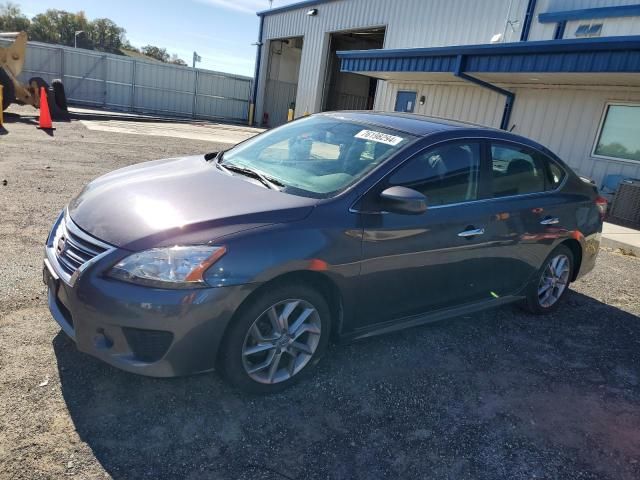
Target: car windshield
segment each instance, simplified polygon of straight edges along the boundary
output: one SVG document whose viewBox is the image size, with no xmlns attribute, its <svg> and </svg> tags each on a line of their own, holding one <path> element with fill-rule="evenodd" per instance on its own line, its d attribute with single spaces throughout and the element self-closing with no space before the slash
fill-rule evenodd
<svg viewBox="0 0 640 480">
<path fill-rule="evenodd" d="M 382 127 L 353 122 L 339 117 L 318 115 L 304 118 L 262 134 L 224 153 L 220 165 L 230 169 L 252 171 L 287 193 L 318 198 L 330 197 L 344 190 L 415 138 L 411 135 Z"/>
</svg>

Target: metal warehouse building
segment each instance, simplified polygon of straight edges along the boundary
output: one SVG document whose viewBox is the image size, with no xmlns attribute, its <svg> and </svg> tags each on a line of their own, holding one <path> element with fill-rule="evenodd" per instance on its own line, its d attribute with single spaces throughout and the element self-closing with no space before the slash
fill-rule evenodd
<svg viewBox="0 0 640 480">
<path fill-rule="evenodd" d="M 507 129 L 537 140 L 566 160 L 576 171 L 600 183 L 608 174 L 640 178 L 640 3 L 622 0 L 313 0 L 261 12 L 255 87 L 255 123 L 271 127 L 286 122 L 289 106 L 295 103 L 295 116 L 327 110 L 364 109 L 411 112 L 466 121 Z"/>
</svg>

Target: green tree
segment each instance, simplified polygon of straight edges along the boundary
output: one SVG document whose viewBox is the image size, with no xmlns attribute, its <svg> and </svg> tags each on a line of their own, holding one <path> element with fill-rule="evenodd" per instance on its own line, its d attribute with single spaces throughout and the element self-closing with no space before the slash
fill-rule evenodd
<svg viewBox="0 0 640 480">
<path fill-rule="evenodd" d="M 70 46 L 74 47 L 76 32 L 84 32 L 78 35 L 78 45 L 84 48 L 89 48 L 109 52 L 118 52 L 124 41 L 125 30 L 108 18 L 102 18 L 89 21 L 83 11 L 73 13 L 61 10 L 50 9 L 45 12 L 37 15 L 33 18 L 29 31 L 29 36 L 33 40 Z"/>
<path fill-rule="evenodd" d="M 140 52 L 140 49 L 131 44 L 129 41 L 125 39 L 122 44 L 121 49 L 129 51 L 138 52 Z"/>
<path fill-rule="evenodd" d="M 114 22 L 108 18 L 94 19 L 88 27 L 89 37 L 96 49 L 108 52 L 117 52 L 123 46 L 125 39 L 125 29 L 121 28 Z"/>
<path fill-rule="evenodd" d="M 81 48 L 85 48 L 120 54 L 122 49 L 139 52 L 164 63 L 172 63 L 178 65 L 188 65 L 176 55 L 170 55 L 166 49 L 151 45 L 147 45 L 140 50 L 133 46 L 125 37 L 126 31 L 109 18 L 100 18 L 89 21 L 83 11 L 74 13 L 57 9 L 49 9 L 35 16 L 30 20 L 22 14 L 19 5 L 10 2 L 0 4 L 0 31 L 18 31 L 27 30 L 30 40 L 69 46 L 76 45 Z"/>
<path fill-rule="evenodd" d="M 187 63 L 183 60 L 180 58 L 179 58 L 177 54 L 173 54 L 172 53 L 171 58 L 168 63 L 174 64 L 176 65 L 187 66 Z"/>
<path fill-rule="evenodd" d="M 50 9 L 43 13 L 36 15 L 32 20 L 29 30 L 29 35 L 30 39 L 43 42 L 60 44 L 69 46 L 73 46 L 76 32 L 80 31 L 87 32 L 90 26 L 90 23 L 83 12 L 73 13 L 61 10 Z"/>
<path fill-rule="evenodd" d="M 19 6 L 11 2 L 9 2 L 0 4 L 0 32 L 11 32 L 28 31 L 30 24 L 30 20 L 24 15 L 23 15 Z"/>
<path fill-rule="evenodd" d="M 155 59 L 164 63 L 166 63 L 170 60 L 170 56 L 166 49 L 150 45 L 147 45 L 141 48 L 141 52 L 145 55 Z"/>
</svg>

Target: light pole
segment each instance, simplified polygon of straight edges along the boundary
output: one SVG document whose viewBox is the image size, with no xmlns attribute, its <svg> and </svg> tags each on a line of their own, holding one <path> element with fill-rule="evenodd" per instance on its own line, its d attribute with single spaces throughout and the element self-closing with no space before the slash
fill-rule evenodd
<svg viewBox="0 0 640 480">
<path fill-rule="evenodd" d="M 198 55 L 194 50 L 193 55 L 193 60 L 192 65 L 194 69 L 195 67 L 195 66 L 197 62 L 201 62 L 202 59 L 200 55 Z"/>
<path fill-rule="evenodd" d="M 74 38 L 74 48 L 77 48 L 77 39 L 78 35 L 83 33 L 85 32 L 81 30 L 79 31 L 75 31 Z"/>
</svg>

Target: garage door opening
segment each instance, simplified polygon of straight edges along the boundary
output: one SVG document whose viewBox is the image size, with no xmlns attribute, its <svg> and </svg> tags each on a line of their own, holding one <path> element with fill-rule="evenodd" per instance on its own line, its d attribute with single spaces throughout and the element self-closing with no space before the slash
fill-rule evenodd
<svg viewBox="0 0 640 480">
<path fill-rule="evenodd" d="M 340 61 L 336 54 L 337 51 L 379 49 L 383 48 L 385 31 L 384 27 L 336 33 L 330 35 L 329 55 L 323 99 L 323 111 L 340 110 L 371 110 L 373 106 L 377 84 L 377 80 L 357 74 L 340 71 Z"/>
<path fill-rule="evenodd" d="M 294 37 L 269 41 L 269 52 L 263 114 L 261 121 L 263 127 L 274 127 L 286 123 L 290 106 L 295 103 L 297 92 L 303 42 L 303 37 Z"/>
</svg>

